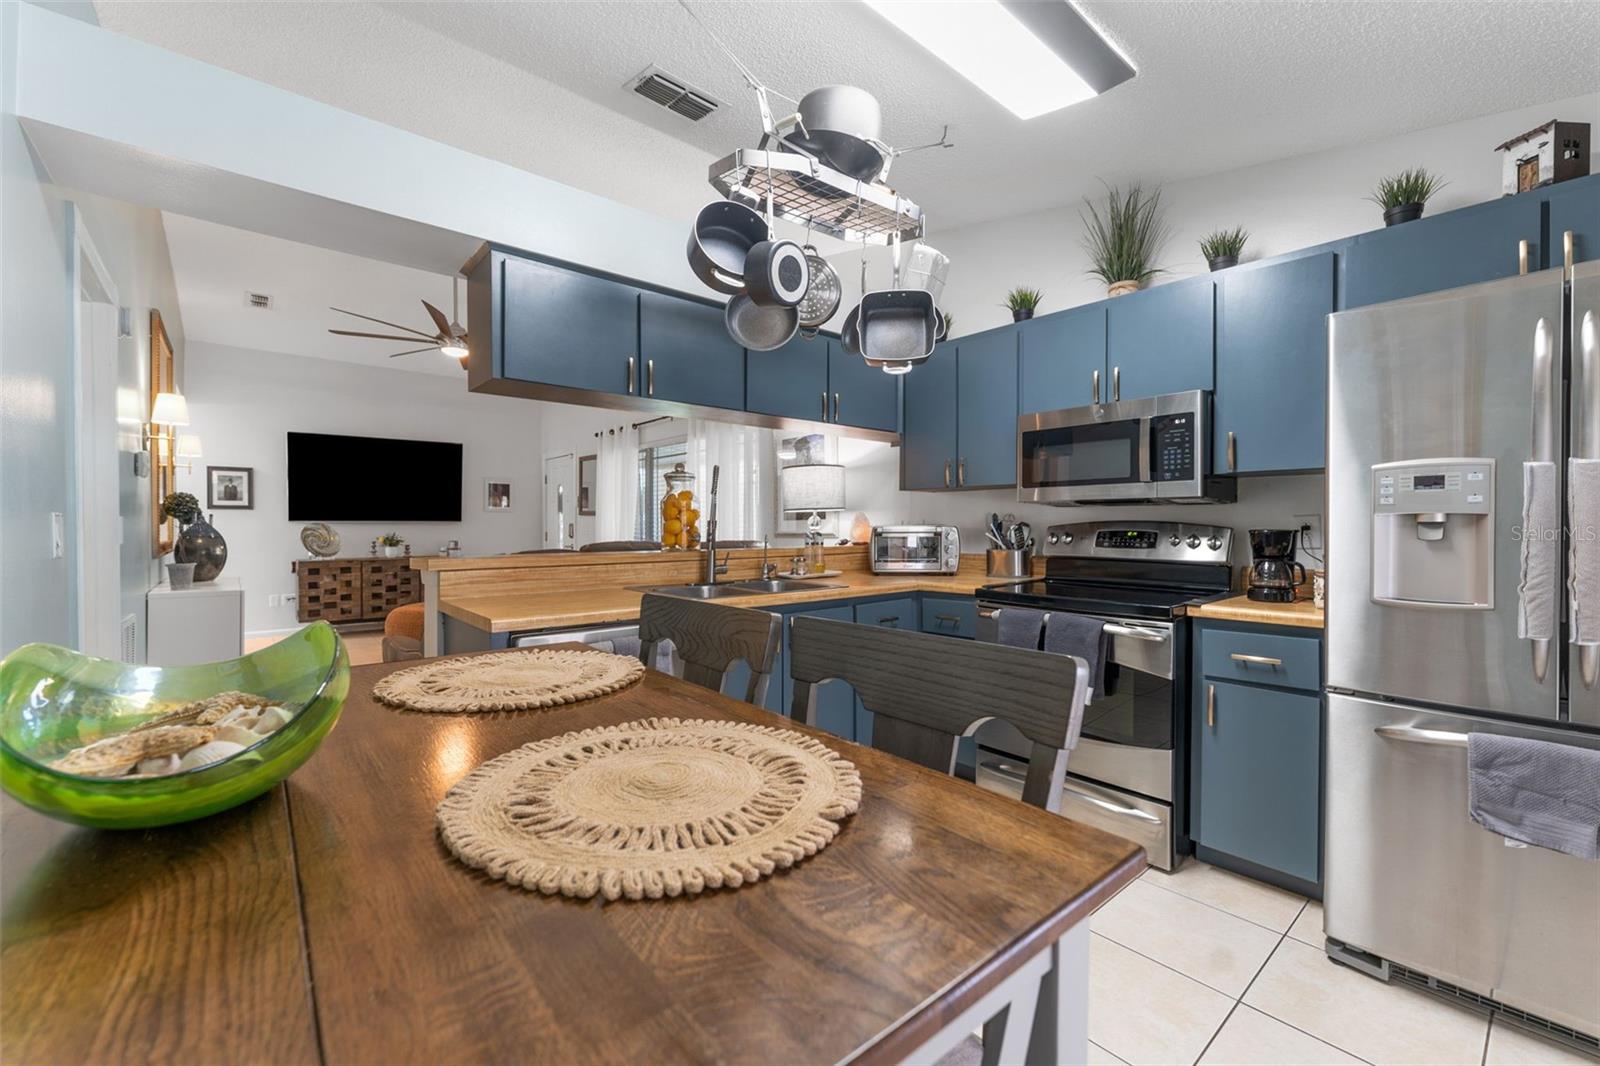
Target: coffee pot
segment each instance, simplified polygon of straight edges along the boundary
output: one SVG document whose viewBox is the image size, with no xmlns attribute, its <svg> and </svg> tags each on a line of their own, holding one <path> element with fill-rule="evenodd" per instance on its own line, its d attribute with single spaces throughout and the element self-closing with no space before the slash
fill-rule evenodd
<svg viewBox="0 0 1600 1066">
<path fill-rule="evenodd" d="M 1295 561 L 1295 547 L 1298 530 L 1252 529 L 1248 531 L 1252 552 L 1252 561 L 1246 594 L 1249 599 L 1262 602 L 1289 603 L 1295 601 L 1297 588 L 1306 580 L 1306 572 L 1303 566 Z"/>
</svg>

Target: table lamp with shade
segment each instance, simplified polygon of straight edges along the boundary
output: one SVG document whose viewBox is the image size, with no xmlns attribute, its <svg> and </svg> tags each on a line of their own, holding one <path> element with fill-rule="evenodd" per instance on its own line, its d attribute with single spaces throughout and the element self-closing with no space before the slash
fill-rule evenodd
<svg viewBox="0 0 1600 1066">
<path fill-rule="evenodd" d="M 843 511 L 845 504 L 844 466 L 835 464 L 809 464 L 780 468 L 780 508 L 787 516 L 807 516 L 808 569 L 819 574 L 824 568 L 821 550 L 823 513 Z"/>
</svg>

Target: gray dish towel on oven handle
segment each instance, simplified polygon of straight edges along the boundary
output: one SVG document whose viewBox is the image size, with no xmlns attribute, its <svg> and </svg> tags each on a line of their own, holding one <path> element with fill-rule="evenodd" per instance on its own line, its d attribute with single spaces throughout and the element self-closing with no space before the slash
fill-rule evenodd
<svg viewBox="0 0 1600 1066">
<path fill-rule="evenodd" d="M 1600 860 L 1600 750 L 1573 745 L 1477 731 L 1468 735 L 1467 788 L 1469 816 L 1482 827 L 1510 839 L 1583 859 Z"/>
<path fill-rule="evenodd" d="M 1523 502 L 1520 575 L 1518 589 L 1518 638 L 1525 640 L 1552 640 L 1555 636 L 1556 604 L 1560 555 L 1559 495 L 1557 487 L 1557 467 L 1553 462 L 1532 461 L 1523 463 Z"/>
<path fill-rule="evenodd" d="M 1041 633 L 1046 617 L 1043 612 L 1023 607 L 1006 606 L 998 609 L 995 643 L 1034 651 L 1039 650 Z"/>
<path fill-rule="evenodd" d="M 1109 651 L 1109 638 L 1105 631 L 1105 623 L 1103 619 L 1052 610 L 1047 617 L 1044 630 L 1043 651 L 1074 656 L 1084 659 L 1088 667 L 1089 701 L 1104 694 L 1106 663 Z"/>
<path fill-rule="evenodd" d="M 1568 509 L 1570 526 L 1569 549 L 1569 623 L 1571 643 L 1582 646 L 1600 646 L 1600 459 L 1570 458 L 1569 462 Z"/>
</svg>

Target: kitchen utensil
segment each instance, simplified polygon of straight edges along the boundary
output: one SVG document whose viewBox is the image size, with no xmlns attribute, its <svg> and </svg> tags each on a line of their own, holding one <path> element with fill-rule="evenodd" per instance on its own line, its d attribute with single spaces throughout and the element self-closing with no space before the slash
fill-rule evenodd
<svg viewBox="0 0 1600 1066">
<path fill-rule="evenodd" d="M 773 196 L 769 171 L 766 219 L 767 235 L 749 249 L 743 267 L 743 275 L 747 292 L 755 303 L 762 306 L 794 307 L 799 304 L 809 286 L 810 270 L 807 257 L 796 242 L 775 236 L 773 213 Z"/>
<path fill-rule="evenodd" d="M 933 298 L 924 290 L 891 289 L 868 293 L 862 297 L 858 322 L 861 355 L 870 365 L 881 366 L 891 363 L 915 365 L 926 360 L 934 351 L 937 328 Z"/>
<path fill-rule="evenodd" d="M 798 330 L 798 312 L 794 306 L 763 307 L 755 303 L 748 294 L 738 294 L 729 301 L 725 310 L 725 323 L 729 333 L 742 347 L 754 351 L 769 351 L 780 347 L 793 338 Z"/>
<path fill-rule="evenodd" d="M 810 91 L 800 100 L 798 110 L 802 128 L 789 133 L 785 138 L 788 143 L 812 155 L 834 169 L 862 181 L 874 181 L 883 169 L 889 151 L 881 142 L 881 109 L 876 99 L 865 90 L 849 85 L 826 85 Z"/>
<path fill-rule="evenodd" d="M 808 243 L 802 247 L 810 270 L 810 278 L 805 294 L 797 305 L 799 325 L 802 331 L 809 331 L 813 337 L 816 330 L 832 318 L 838 309 L 842 298 L 842 287 L 836 271 L 820 254 L 814 246 Z"/>
<path fill-rule="evenodd" d="M 949 270 L 950 258 L 924 242 L 918 242 L 913 246 L 900 284 L 907 289 L 921 289 L 930 293 L 937 305 L 941 301 Z"/>
<path fill-rule="evenodd" d="M 95 658 L 48 644 L 27 644 L 0 661 L 0 785 L 21 802 L 51 817 L 100 828 L 143 828 L 193 820 L 237 806 L 269 790 L 309 758 L 338 718 L 349 688 L 349 657 L 338 635 L 327 622 L 317 622 L 257 652 L 234 660 L 179 667 L 136 666 Z M 231 690 L 262 695 L 293 710 L 293 718 L 263 740 L 223 761 L 177 773 L 138 779 L 85 777 L 55 769 L 50 764 L 71 748 L 132 729 L 170 709 Z"/>
<path fill-rule="evenodd" d="M 696 277 L 714 290 L 731 296 L 745 292 L 744 272 L 748 255 L 755 245 L 768 239 L 770 227 L 757 212 L 744 205 L 728 201 L 718 201 L 707 205 L 698 212 L 688 240 L 687 254 L 689 264 Z"/>
<path fill-rule="evenodd" d="M 1025 550 L 1029 548 L 1033 541 L 1030 524 L 1026 522 L 1019 522 L 1013 527 L 1015 534 L 1013 541 L 1013 547 L 1020 550 Z"/>
</svg>

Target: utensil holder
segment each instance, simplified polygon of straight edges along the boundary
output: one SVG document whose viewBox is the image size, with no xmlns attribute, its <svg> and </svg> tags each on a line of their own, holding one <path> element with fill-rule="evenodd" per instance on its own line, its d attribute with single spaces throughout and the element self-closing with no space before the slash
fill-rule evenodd
<svg viewBox="0 0 1600 1066">
<path fill-rule="evenodd" d="M 987 549 L 987 577 L 1029 577 L 1029 565 L 1028 552 L 1024 550 L 996 549 Z"/>
</svg>

